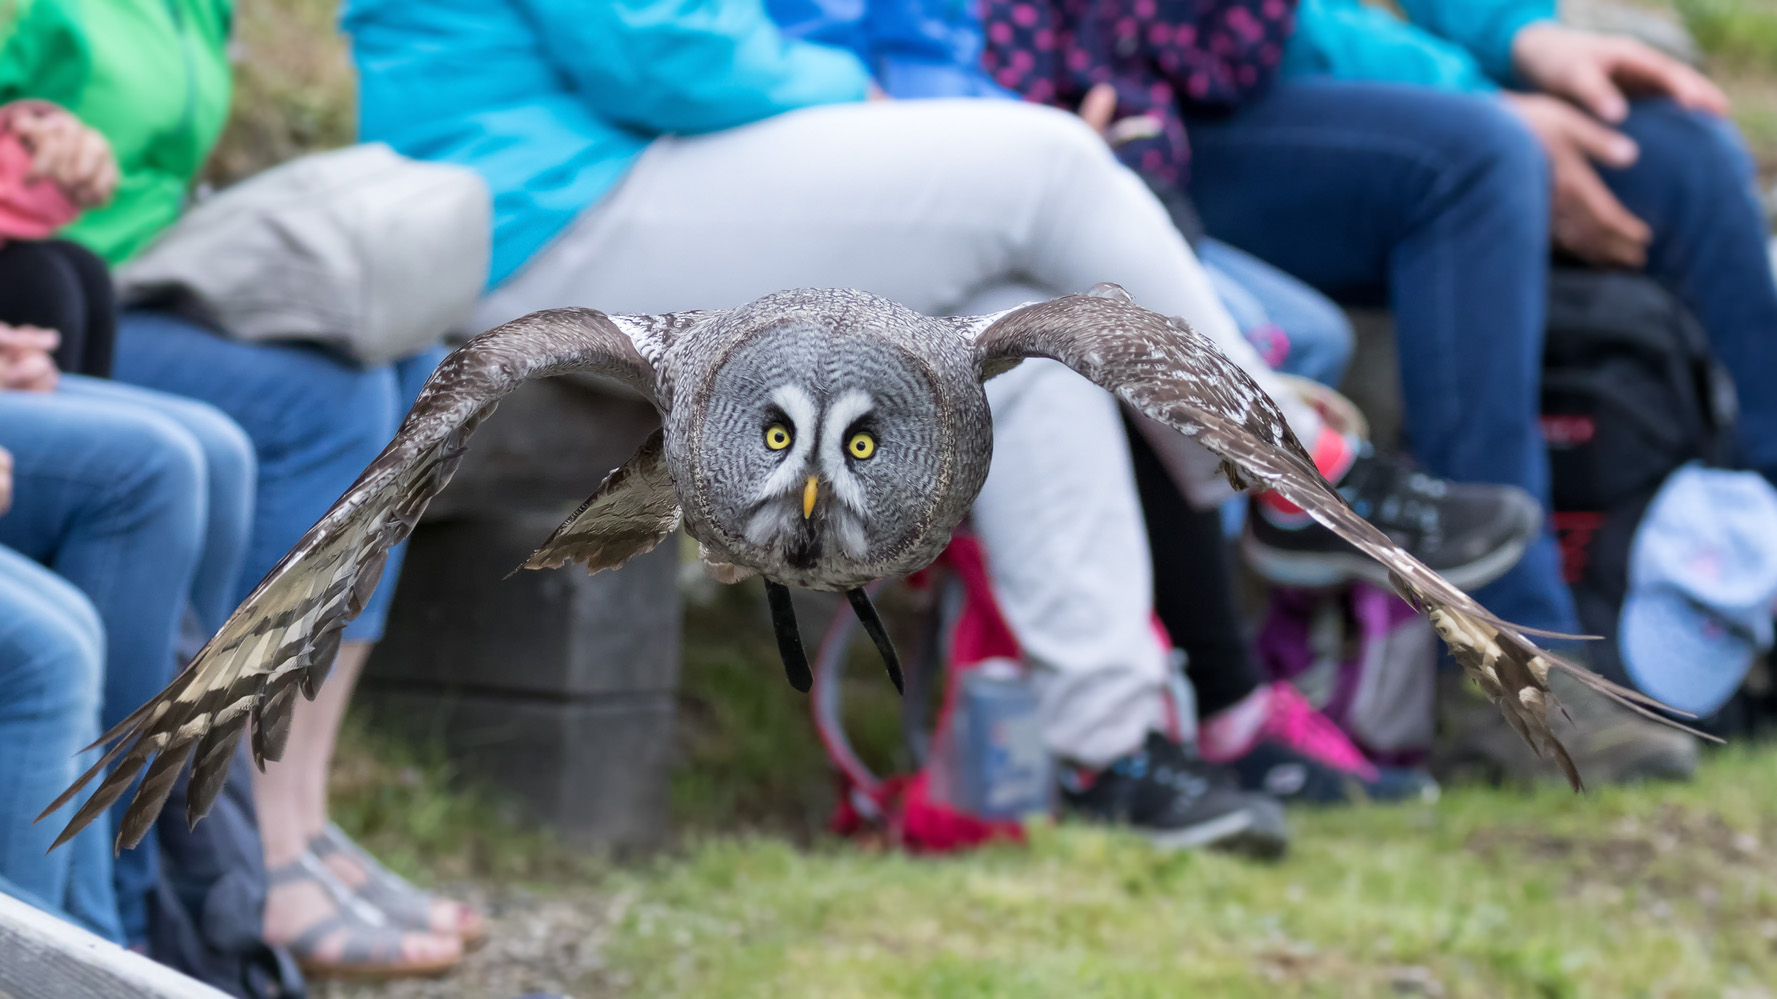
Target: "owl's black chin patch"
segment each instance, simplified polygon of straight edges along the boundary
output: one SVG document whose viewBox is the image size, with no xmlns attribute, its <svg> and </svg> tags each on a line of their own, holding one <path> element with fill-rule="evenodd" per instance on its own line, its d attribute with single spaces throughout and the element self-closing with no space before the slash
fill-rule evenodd
<svg viewBox="0 0 1777 999">
<path fill-rule="evenodd" d="M 815 519 L 807 519 L 800 522 L 791 535 L 785 549 L 785 562 L 792 568 L 806 570 L 814 568 L 822 558 L 824 546 L 821 532 L 817 530 Z"/>
</svg>

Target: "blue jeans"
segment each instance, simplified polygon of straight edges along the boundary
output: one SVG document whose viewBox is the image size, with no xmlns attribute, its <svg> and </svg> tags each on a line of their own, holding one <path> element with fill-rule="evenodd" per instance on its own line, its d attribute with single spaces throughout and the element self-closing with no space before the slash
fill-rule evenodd
<svg viewBox="0 0 1777 999">
<path fill-rule="evenodd" d="M 1337 388 L 1342 380 L 1354 350 L 1354 333 L 1346 316 L 1335 303 L 1311 287 L 1259 259 L 1215 239 L 1205 239 L 1195 249 L 1219 297 L 1241 331 L 1271 368 Z"/>
<path fill-rule="evenodd" d="M 51 853 L 48 848 L 78 805 L 74 802 L 34 825 L 37 814 L 98 758 L 98 751 L 80 753 L 98 734 L 105 649 L 99 615 L 77 589 L 33 561 L 0 546 L 0 891 L 56 914 L 118 943 L 123 941 L 113 884 L 109 831 L 104 823 L 93 823 L 62 848 Z"/>
<path fill-rule="evenodd" d="M 240 571 L 253 484 L 253 458 L 244 434 L 216 410 L 192 401 L 78 376 L 66 376 L 54 394 L 0 392 L 0 444 L 15 454 L 16 498 L 12 509 L 0 522 L 0 543 L 43 565 L 79 589 L 96 609 L 106 639 L 100 724 L 107 729 L 159 692 L 172 677 L 179 632 L 188 604 L 206 628 L 219 626 Z M 146 929 L 146 898 L 158 874 L 152 838 L 116 860 L 117 895 L 127 940 L 140 940 Z M 113 826 L 124 810 L 122 803 L 112 810 Z"/>
<path fill-rule="evenodd" d="M 171 314 L 141 311 L 124 314 L 120 322 L 114 372 L 117 380 L 207 402 L 226 413 L 246 431 L 258 460 L 258 487 L 243 575 L 229 606 L 240 602 L 341 495 L 389 441 L 443 352 L 437 349 L 392 365 L 363 369 L 325 350 L 301 344 L 247 344 L 229 340 Z M 373 641 L 380 638 L 404 548 L 392 549 L 381 583 L 361 614 L 344 632 L 345 641 Z"/>
<path fill-rule="evenodd" d="M 1537 420 L 1549 245 L 1548 163 L 1534 136 L 1493 98 L 1390 85 L 1301 81 L 1282 85 L 1232 118 L 1192 121 L 1193 192 L 1209 231 L 1341 300 L 1386 300 L 1395 315 L 1407 433 L 1412 454 L 1432 473 L 1455 480 L 1512 483 L 1548 502 L 1548 461 Z M 1493 612 L 1531 627 L 1577 631 L 1572 598 L 1561 581 L 1558 548 L 1548 531 L 1512 571 L 1477 595 Z"/>
</svg>

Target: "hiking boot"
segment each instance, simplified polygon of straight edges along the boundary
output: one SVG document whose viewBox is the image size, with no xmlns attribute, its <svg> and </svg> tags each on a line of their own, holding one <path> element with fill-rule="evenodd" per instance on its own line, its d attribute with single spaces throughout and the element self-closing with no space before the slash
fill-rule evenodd
<svg viewBox="0 0 1777 999">
<path fill-rule="evenodd" d="M 1212 846 L 1264 858 L 1281 857 L 1288 845 L 1288 832 L 1281 805 L 1266 797 L 1241 791 L 1230 774 L 1196 757 L 1181 744 L 1151 731 L 1142 749 L 1121 758 L 1086 779 L 1064 779 L 1063 800 L 1070 809 L 1091 819 L 1132 827 L 1161 849 L 1178 850 Z"/>
<path fill-rule="evenodd" d="M 1697 738 L 1637 714 L 1558 671 L 1550 674 L 1550 686 L 1565 713 L 1550 711 L 1550 728 L 1568 751 L 1588 787 L 1648 780 L 1683 780 L 1689 778 L 1699 762 L 1699 747 Z M 1475 777 L 1492 783 L 1526 782 L 1538 779 L 1566 780 L 1553 760 L 1539 757 L 1470 680 L 1457 671 L 1441 672 L 1438 682 L 1439 742 L 1433 753 L 1433 770 L 1446 781 Z"/>
<path fill-rule="evenodd" d="M 1201 735 L 1205 758 L 1229 767 L 1245 790 L 1262 792 L 1286 803 L 1328 805 L 1360 802 L 1437 801 L 1439 785 L 1426 774 L 1403 768 L 1382 768 L 1370 763 L 1339 727 L 1312 706 L 1291 683 L 1281 681 L 1259 691 L 1263 719 L 1248 738 L 1231 742 L 1218 738 L 1218 718 L 1206 719 Z"/>
<path fill-rule="evenodd" d="M 1542 528 L 1543 511 L 1527 492 L 1513 486 L 1451 483 L 1413 470 L 1403 459 L 1377 455 L 1366 442 L 1336 482 L 1337 489 L 1359 514 L 1460 589 L 1473 590 L 1493 581 L 1513 566 Z M 1242 551 L 1250 567 L 1274 585 L 1327 588 L 1361 578 L 1387 588 L 1387 569 L 1327 529 L 1275 497 L 1256 499 L 1242 539 Z"/>
</svg>

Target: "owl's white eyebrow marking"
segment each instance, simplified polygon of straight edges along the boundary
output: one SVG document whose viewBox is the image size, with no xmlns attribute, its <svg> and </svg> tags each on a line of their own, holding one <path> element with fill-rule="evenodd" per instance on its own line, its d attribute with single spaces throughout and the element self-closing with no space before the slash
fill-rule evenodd
<svg viewBox="0 0 1777 999">
<path fill-rule="evenodd" d="M 862 488 L 845 460 L 845 430 L 857 420 L 873 410 L 874 400 L 868 392 L 858 389 L 849 389 L 829 406 L 825 415 L 821 431 L 818 456 L 821 467 L 839 502 L 860 515 L 867 512 Z"/>
<path fill-rule="evenodd" d="M 778 465 L 761 484 L 755 495 L 756 500 L 763 501 L 802 487 L 811 452 L 816 446 L 818 435 L 818 414 L 813 400 L 801 386 L 785 383 L 772 391 L 769 397 L 788 417 L 792 425 L 793 438 L 791 448 L 780 460 Z"/>
</svg>

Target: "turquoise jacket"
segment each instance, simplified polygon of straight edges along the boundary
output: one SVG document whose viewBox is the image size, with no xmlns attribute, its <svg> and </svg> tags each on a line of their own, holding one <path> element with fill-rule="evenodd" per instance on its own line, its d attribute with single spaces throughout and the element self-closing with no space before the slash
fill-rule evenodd
<svg viewBox="0 0 1777 999">
<path fill-rule="evenodd" d="M 757 0 L 348 0 L 342 22 L 351 39 L 360 81 L 360 133 L 365 141 L 383 141 L 411 157 L 464 164 L 481 172 L 490 186 L 495 210 L 490 286 L 506 279 L 612 188 L 656 136 L 708 132 L 748 124 L 792 109 L 864 99 L 871 77 L 857 57 L 841 49 L 782 37 Z"/>
<path fill-rule="evenodd" d="M 1511 44 L 1518 31 L 1532 22 L 1555 19 L 1555 0 L 1397 0 L 1407 20 L 1358 0 L 1300 0 L 1296 33 L 1286 48 L 1282 69 L 1284 76 L 1315 76 L 1423 85 L 1448 90 L 1479 92 L 1494 90 L 1513 81 Z"/>
</svg>

